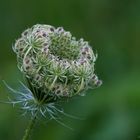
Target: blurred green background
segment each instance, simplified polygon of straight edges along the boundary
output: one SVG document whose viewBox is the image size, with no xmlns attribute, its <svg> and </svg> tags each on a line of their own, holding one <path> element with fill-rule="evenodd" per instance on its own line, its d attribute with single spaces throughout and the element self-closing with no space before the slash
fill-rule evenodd
<svg viewBox="0 0 140 140">
<path fill-rule="evenodd" d="M 32 140 L 135 140 L 140 139 L 140 61 L 140 0 L 37 0 L 1 0 L 0 3 L 0 100 L 6 100 L 9 93 L 5 86 L 3 84 L 2 80 L 6 81 L 15 88 L 18 87 L 18 80 L 22 80 L 22 76 L 16 66 L 16 56 L 12 51 L 11 46 L 20 35 L 23 30 L 35 24 L 40 23 L 53 25 L 57 27 L 62 25 L 67 30 L 72 32 L 72 34 L 78 38 L 82 37 L 89 42 L 93 49 L 97 51 L 99 55 L 96 65 L 96 72 L 100 78 L 104 83 L 100 88 L 93 90 L 88 90 L 89 94 L 85 97 L 77 98 L 67 103 L 63 103 L 62 105 L 67 113 L 74 115 L 85 120 L 76 120 L 63 116 L 62 115 L 62 120 L 67 125 L 72 127 L 75 131 L 72 131 L 62 126 L 54 121 L 49 122 L 49 123 L 42 121 L 36 125 L 36 129 L 33 131 Z M 28 123 L 29 117 L 25 117 L 21 116 L 21 112 L 18 108 L 14 108 L 10 105 L 6 104 L 0 104 L 0 140 L 20 140 Z"/>
</svg>

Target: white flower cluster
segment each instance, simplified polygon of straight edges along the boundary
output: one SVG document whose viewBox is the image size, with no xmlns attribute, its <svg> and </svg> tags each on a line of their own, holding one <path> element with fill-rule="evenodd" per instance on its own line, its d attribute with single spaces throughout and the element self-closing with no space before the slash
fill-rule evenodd
<svg viewBox="0 0 140 140">
<path fill-rule="evenodd" d="M 66 31 L 61 27 L 56 28 L 52 26 L 48 25 L 42 25 L 38 24 L 24 31 L 19 39 L 18 39 L 13 47 L 14 51 L 17 55 L 18 66 L 21 72 L 24 73 L 29 83 L 32 88 L 39 91 L 47 96 L 55 98 L 71 97 L 78 94 L 79 96 L 84 91 L 90 87 L 97 87 L 101 85 L 101 82 L 95 74 L 94 71 L 94 66 L 96 59 L 97 55 L 93 53 L 92 49 L 87 42 L 82 39 L 77 41 L 76 38 L 71 35 L 71 33 Z M 34 95 L 34 91 L 32 89 L 33 93 Z M 38 97 L 40 95 L 37 95 L 37 99 Z"/>
</svg>

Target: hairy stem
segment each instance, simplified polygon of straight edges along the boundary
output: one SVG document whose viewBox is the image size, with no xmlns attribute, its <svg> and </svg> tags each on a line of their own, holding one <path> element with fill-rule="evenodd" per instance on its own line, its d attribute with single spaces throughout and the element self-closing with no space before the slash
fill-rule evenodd
<svg viewBox="0 0 140 140">
<path fill-rule="evenodd" d="M 25 133 L 22 140 L 28 140 L 31 134 L 31 132 L 33 129 L 36 122 L 37 116 L 37 111 L 33 117 L 32 117 L 28 126 L 26 130 L 25 129 Z"/>
</svg>

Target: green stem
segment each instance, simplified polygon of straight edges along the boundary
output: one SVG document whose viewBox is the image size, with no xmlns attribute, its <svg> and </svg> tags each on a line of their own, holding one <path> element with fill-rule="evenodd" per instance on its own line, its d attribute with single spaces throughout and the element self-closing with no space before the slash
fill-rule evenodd
<svg viewBox="0 0 140 140">
<path fill-rule="evenodd" d="M 50 87 L 50 91 L 52 89 L 58 77 L 59 76 L 55 76 L 55 77 Z"/>
<path fill-rule="evenodd" d="M 36 122 L 37 117 L 37 113 L 35 113 L 35 114 L 32 118 L 26 130 L 25 129 L 25 133 L 22 140 L 28 140 L 31 134 L 31 130 L 32 131 L 34 126 Z"/>
<path fill-rule="evenodd" d="M 80 86 L 77 92 L 78 94 L 84 87 L 84 78 L 82 78 Z"/>
</svg>

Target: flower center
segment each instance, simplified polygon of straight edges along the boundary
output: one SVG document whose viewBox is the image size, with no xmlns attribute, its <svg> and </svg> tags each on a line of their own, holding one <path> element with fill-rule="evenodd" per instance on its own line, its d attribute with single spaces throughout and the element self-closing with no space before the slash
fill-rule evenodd
<svg viewBox="0 0 140 140">
<path fill-rule="evenodd" d="M 51 42 L 49 46 L 49 49 L 52 54 L 60 58 L 61 59 L 66 59 L 73 60 L 77 59 L 78 55 L 79 57 L 80 50 L 80 46 L 78 42 L 79 41 L 74 40 L 76 39 L 72 37 L 70 33 L 71 32 L 58 31 L 60 32 L 56 31 L 58 32 L 54 32 L 50 38 Z"/>
</svg>

